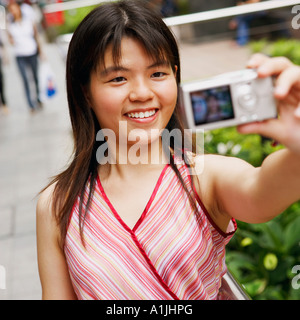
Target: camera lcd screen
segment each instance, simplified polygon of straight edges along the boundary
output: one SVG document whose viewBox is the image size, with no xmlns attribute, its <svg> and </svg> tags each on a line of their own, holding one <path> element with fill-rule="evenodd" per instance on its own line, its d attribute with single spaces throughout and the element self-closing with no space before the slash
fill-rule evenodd
<svg viewBox="0 0 300 320">
<path fill-rule="evenodd" d="M 190 96 L 192 104 L 194 120 L 195 124 L 196 125 L 227 120 L 234 119 L 234 113 L 230 91 L 229 85 L 219 87 L 191 92 Z"/>
</svg>

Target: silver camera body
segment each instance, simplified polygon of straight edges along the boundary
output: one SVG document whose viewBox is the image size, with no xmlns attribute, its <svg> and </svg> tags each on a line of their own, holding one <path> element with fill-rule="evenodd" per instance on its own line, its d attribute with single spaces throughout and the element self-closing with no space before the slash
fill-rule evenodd
<svg viewBox="0 0 300 320">
<path fill-rule="evenodd" d="M 250 69 L 227 73 L 207 79 L 182 84 L 180 88 L 181 104 L 181 108 L 185 124 L 188 128 L 193 129 L 202 128 L 208 130 L 238 125 L 277 117 L 277 111 L 276 102 L 273 95 L 273 82 L 272 77 L 258 78 L 256 70 Z"/>
</svg>

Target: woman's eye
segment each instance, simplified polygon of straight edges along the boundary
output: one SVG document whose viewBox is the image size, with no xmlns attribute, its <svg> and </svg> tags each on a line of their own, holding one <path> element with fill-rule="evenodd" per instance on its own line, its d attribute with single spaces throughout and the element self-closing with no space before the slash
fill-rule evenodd
<svg viewBox="0 0 300 320">
<path fill-rule="evenodd" d="M 127 80 L 125 78 L 120 76 L 121 77 L 117 77 L 111 80 L 110 82 L 122 82 Z"/>
<path fill-rule="evenodd" d="M 166 75 L 166 73 L 162 72 L 156 72 L 152 74 L 152 77 L 157 78 L 158 78 L 162 77 Z"/>
</svg>

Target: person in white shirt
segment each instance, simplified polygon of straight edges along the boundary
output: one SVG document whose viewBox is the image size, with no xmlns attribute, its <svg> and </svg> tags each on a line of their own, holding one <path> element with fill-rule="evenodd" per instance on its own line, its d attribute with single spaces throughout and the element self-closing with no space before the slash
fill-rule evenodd
<svg viewBox="0 0 300 320">
<path fill-rule="evenodd" d="M 8 24 L 8 34 L 10 42 L 13 46 L 14 52 L 19 70 L 23 81 L 28 105 L 33 113 L 37 108 L 42 106 L 39 97 L 38 68 L 38 64 L 39 44 L 37 38 L 37 30 L 33 20 L 23 13 L 19 4 L 12 1 L 7 7 L 12 19 Z M 35 88 L 35 98 L 32 94 L 30 88 L 30 78 L 26 69 L 30 69 L 32 72 Z"/>
</svg>

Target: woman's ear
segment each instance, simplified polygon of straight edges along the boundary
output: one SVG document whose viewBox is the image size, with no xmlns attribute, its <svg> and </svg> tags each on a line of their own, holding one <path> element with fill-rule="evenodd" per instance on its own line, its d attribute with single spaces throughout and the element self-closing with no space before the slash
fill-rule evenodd
<svg viewBox="0 0 300 320">
<path fill-rule="evenodd" d="M 174 65 L 174 71 L 173 69 L 174 75 L 176 78 L 178 67 L 177 65 Z"/>
<path fill-rule="evenodd" d="M 92 107 L 92 103 L 90 94 L 89 85 L 84 85 L 86 86 L 82 86 L 82 88 L 85 98 L 88 103 L 88 105 L 91 109 Z"/>
</svg>

